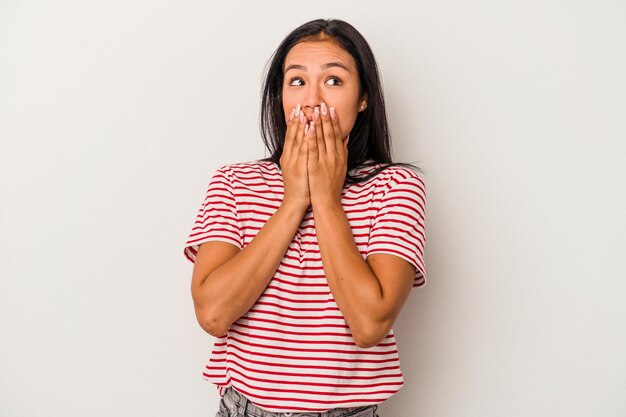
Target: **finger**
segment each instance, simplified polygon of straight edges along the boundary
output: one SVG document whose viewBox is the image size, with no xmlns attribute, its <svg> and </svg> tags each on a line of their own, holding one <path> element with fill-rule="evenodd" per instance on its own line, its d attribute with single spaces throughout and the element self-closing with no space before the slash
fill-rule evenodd
<svg viewBox="0 0 626 417">
<path fill-rule="evenodd" d="M 316 142 L 316 146 L 318 150 L 318 159 L 320 154 L 324 155 L 326 152 L 326 147 L 324 139 L 321 119 L 319 106 L 316 106 L 314 111 L 313 118 L 315 129 L 315 137 L 313 138 Z"/>
<path fill-rule="evenodd" d="M 306 125 L 306 119 L 302 110 L 301 110 L 298 116 L 293 116 L 298 119 L 296 131 L 293 133 L 295 137 L 291 153 L 292 157 L 297 158 L 298 154 L 302 151 L 303 140 L 304 134 L 304 129 Z"/>
<path fill-rule="evenodd" d="M 340 127 L 338 118 L 335 110 L 332 106 L 329 110 L 331 121 L 336 139 L 337 147 L 338 151 L 341 150 L 344 154 L 344 156 L 347 156 L 347 138 L 344 138 Z"/>
<path fill-rule="evenodd" d="M 298 159 L 298 164 L 304 164 L 304 170 L 306 171 L 306 167 L 308 156 L 308 134 L 310 130 L 309 127 L 309 123 L 306 122 L 306 117 L 302 123 L 302 138 L 298 150 L 299 150 Z"/>
<path fill-rule="evenodd" d="M 318 144 L 321 143 L 316 139 L 318 138 L 317 133 L 317 128 L 314 120 L 310 122 L 308 130 L 306 139 L 308 150 L 308 159 L 310 162 L 317 163 L 319 158 L 319 148 Z"/>
<path fill-rule="evenodd" d="M 322 102 L 321 105 L 321 121 L 323 133 L 323 138 L 326 148 L 326 156 L 333 156 L 338 153 L 337 148 L 336 141 L 332 124 L 330 119 L 330 115 L 327 108 L 326 103 Z"/>
<path fill-rule="evenodd" d="M 285 141 L 283 145 L 283 154 L 287 154 L 290 155 L 292 147 L 293 147 L 294 133 L 297 128 L 298 118 L 294 117 L 297 107 L 293 107 L 291 112 L 286 124 L 287 127 L 285 135 Z"/>
<path fill-rule="evenodd" d="M 307 124 L 306 121 L 306 117 L 304 116 L 304 112 L 300 109 L 300 114 L 297 116 L 298 120 L 298 127 L 295 134 L 296 137 L 294 141 L 293 148 L 293 153 L 295 153 L 294 157 L 297 157 L 299 153 L 302 153 L 306 145 L 303 141 L 304 135 L 304 130 Z"/>
</svg>

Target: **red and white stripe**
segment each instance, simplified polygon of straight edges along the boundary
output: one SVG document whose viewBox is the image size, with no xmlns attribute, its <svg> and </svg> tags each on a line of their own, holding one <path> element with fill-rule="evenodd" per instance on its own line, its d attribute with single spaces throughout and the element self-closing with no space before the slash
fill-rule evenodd
<svg viewBox="0 0 626 417">
<path fill-rule="evenodd" d="M 339 407 L 354 407 L 381 403 L 404 386 L 393 328 L 379 345 L 369 348 L 361 348 L 357 346 L 326 282 L 316 237 L 313 212 L 309 209 L 276 272 L 257 302 L 247 313 L 232 324 L 226 334 L 216 338 L 203 377 L 216 385 L 221 397 L 230 385 L 259 407 L 272 412 L 320 412 Z M 356 244 L 364 258 L 376 252 L 397 255 L 417 267 L 413 288 L 425 285 L 424 245 L 425 241 L 425 184 L 414 170 L 393 165 L 364 183 L 345 186 L 342 193 L 342 204 L 351 227 Z M 211 180 L 184 249 L 185 257 L 194 263 L 199 244 L 209 241 L 222 241 L 230 243 L 241 249 L 248 245 L 282 202 L 284 190 L 281 171 L 274 163 L 254 161 L 226 165 L 217 169 Z"/>
</svg>

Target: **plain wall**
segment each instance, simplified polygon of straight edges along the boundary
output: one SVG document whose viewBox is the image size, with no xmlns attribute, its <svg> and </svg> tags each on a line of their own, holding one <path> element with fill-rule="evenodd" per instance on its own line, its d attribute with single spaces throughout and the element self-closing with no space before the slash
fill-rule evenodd
<svg viewBox="0 0 626 417">
<path fill-rule="evenodd" d="M 350 22 L 366 37 L 375 53 L 383 81 L 396 161 L 413 162 L 424 169 L 427 188 L 426 286 L 413 290 L 395 326 L 406 386 L 378 408 L 381 417 L 567 417 L 626 416 L 626 271 L 623 254 L 626 248 L 626 110 L 625 3 L 621 1 L 345 1 L 341 2 L 73 1 L 0 1 L 0 416 L 214 416 L 220 400 L 216 388 L 201 377 L 213 340 L 196 322 L 190 292 L 192 264 L 181 253 L 211 176 L 219 165 L 267 157 L 259 132 L 260 90 L 266 62 L 285 35 L 304 22 L 317 18 L 338 18 Z"/>
</svg>

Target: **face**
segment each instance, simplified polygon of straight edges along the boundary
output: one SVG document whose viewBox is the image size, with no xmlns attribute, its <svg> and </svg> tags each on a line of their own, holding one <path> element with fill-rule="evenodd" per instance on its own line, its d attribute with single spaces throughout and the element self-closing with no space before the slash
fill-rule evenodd
<svg viewBox="0 0 626 417">
<path fill-rule="evenodd" d="M 307 41 L 296 44 L 287 54 L 283 67 L 284 75 L 282 98 L 285 120 L 289 120 L 290 114 L 293 108 L 300 104 L 305 116 L 309 121 L 313 120 L 314 109 L 322 103 L 326 103 L 327 108 L 334 107 L 337 115 L 343 138 L 347 137 L 353 127 L 361 105 L 366 102 L 359 97 L 359 77 L 354 60 L 350 54 L 335 44 L 329 41 Z"/>
</svg>

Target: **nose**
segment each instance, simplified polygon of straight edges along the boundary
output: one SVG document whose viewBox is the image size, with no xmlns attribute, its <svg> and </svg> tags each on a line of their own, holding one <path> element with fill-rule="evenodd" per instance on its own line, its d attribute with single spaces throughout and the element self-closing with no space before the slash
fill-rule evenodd
<svg viewBox="0 0 626 417">
<path fill-rule="evenodd" d="M 305 111 L 305 116 L 310 120 L 314 120 L 313 115 L 315 107 L 320 105 L 324 100 L 320 86 L 314 85 L 309 85 L 303 99 L 303 108 Z"/>
</svg>

